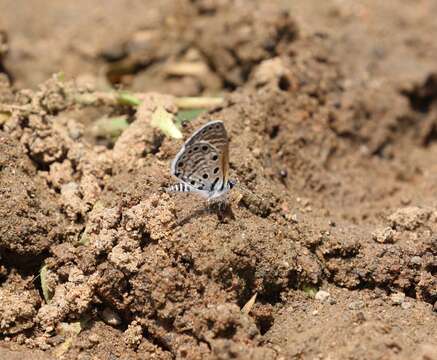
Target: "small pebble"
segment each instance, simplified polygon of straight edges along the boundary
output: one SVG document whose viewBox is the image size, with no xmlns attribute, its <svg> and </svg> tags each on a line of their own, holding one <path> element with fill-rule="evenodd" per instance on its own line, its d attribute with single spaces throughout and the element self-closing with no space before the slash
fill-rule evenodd
<svg viewBox="0 0 437 360">
<path fill-rule="evenodd" d="M 359 311 L 361 312 L 357 312 L 355 316 L 355 320 L 357 323 L 361 324 L 366 321 L 366 318 L 363 312 Z"/>
<path fill-rule="evenodd" d="M 60 335 L 56 335 L 47 339 L 48 344 L 50 344 L 52 346 L 56 346 L 61 344 L 65 342 L 65 337 Z"/>
<path fill-rule="evenodd" d="M 364 308 L 365 304 L 364 301 L 360 300 L 352 302 L 347 307 L 351 310 L 359 310 L 363 308 Z"/>
<path fill-rule="evenodd" d="M 314 316 L 318 315 L 318 311 L 316 310 L 315 309 L 312 313 L 313 317 Z"/>
<path fill-rule="evenodd" d="M 390 298 L 393 303 L 393 304 L 397 305 L 401 305 L 405 300 L 405 294 L 400 292 L 398 292 L 390 295 Z"/>
<path fill-rule="evenodd" d="M 419 256 L 413 256 L 410 261 L 411 261 L 412 264 L 417 265 L 421 265 L 422 263 L 422 258 Z"/>
<path fill-rule="evenodd" d="M 403 303 L 402 301 L 401 307 L 402 309 L 407 310 L 411 308 L 412 306 L 412 302 L 410 302 L 404 301 Z"/>
<path fill-rule="evenodd" d="M 98 335 L 94 333 L 90 335 L 89 338 L 90 342 L 95 343 L 99 343 L 100 341 L 100 339 Z"/>
<path fill-rule="evenodd" d="M 103 310 L 102 315 L 102 317 L 106 324 L 113 326 L 117 326 L 121 324 L 121 319 L 118 314 L 117 314 L 111 309 L 107 307 Z"/>
<path fill-rule="evenodd" d="M 330 293 L 326 291 L 322 290 L 319 290 L 315 295 L 315 299 L 320 301 L 321 302 L 326 302 L 328 301 L 330 297 Z"/>
<path fill-rule="evenodd" d="M 252 152 L 255 157 L 259 157 L 261 154 L 261 150 L 258 148 L 254 148 Z"/>
<path fill-rule="evenodd" d="M 411 201 L 413 201 L 409 198 L 405 198 L 401 199 L 401 204 L 404 206 L 411 204 Z"/>
<path fill-rule="evenodd" d="M 45 332 L 47 333 L 51 333 L 50 332 L 54 331 L 54 327 L 52 326 L 48 326 L 45 328 Z"/>
<path fill-rule="evenodd" d="M 393 243 L 394 241 L 394 237 L 396 233 L 396 231 L 389 227 L 385 227 L 387 228 L 376 230 L 372 235 L 373 240 L 380 243 Z"/>
<path fill-rule="evenodd" d="M 336 299 L 332 297 L 330 297 L 328 301 L 330 305 L 333 305 L 337 303 Z"/>
</svg>

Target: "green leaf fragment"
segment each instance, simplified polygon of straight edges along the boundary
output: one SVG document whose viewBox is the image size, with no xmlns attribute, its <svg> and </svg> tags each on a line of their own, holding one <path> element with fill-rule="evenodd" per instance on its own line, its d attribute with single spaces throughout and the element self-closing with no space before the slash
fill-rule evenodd
<svg viewBox="0 0 437 360">
<path fill-rule="evenodd" d="M 183 137 L 181 132 L 173 120 L 174 119 L 174 115 L 166 111 L 163 106 L 158 106 L 156 110 L 152 113 L 151 126 L 152 126 L 161 130 L 164 134 L 168 136 L 176 139 L 180 139 Z"/>
<path fill-rule="evenodd" d="M 60 72 L 53 74 L 53 78 L 58 81 L 62 83 L 63 82 L 65 82 L 65 73 L 61 71 L 62 72 Z"/>
<path fill-rule="evenodd" d="M 192 109 L 190 110 L 182 110 L 178 112 L 175 119 L 175 123 L 178 125 L 186 121 L 188 122 L 191 121 L 197 117 L 202 113 L 206 111 L 206 109 Z"/>
<path fill-rule="evenodd" d="M 43 265 L 40 270 L 41 288 L 42 288 L 43 296 L 47 304 L 48 303 L 49 303 L 53 296 L 53 294 L 51 290 L 49 288 L 47 284 L 47 281 L 48 269 L 47 265 Z"/>
<path fill-rule="evenodd" d="M 119 92 L 118 95 L 117 100 L 120 105 L 132 106 L 135 107 L 141 104 L 141 100 L 132 94 L 128 92 Z"/>
<path fill-rule="evenodd" d="M 310 298 L 315 298 L 315 296 L 318 290 L 317 287 L 316 287 L 312 285 L 306 284 L 302 286 L 302 288 L 303 292 L 307 294 Z"/>
<path fill-rule="evenodd" d="M 0 109 L 0 126 L 4 125 L 9 119 L 11 117 L 10 113 L 3 112 L 2 113 Z"/>
<path fill-rule="evenodd" d="M 127 120 L 127 116 L 121 116 L 117 117 L 104 117 L 97 120 L 92 127 L 92 131 L 94 136 L 113 140 L 116 140 L 121 134 L 129 125 Z"/>
<path fill-rule="evenodd" d="M 66 336 L 70 336 L 77 335 L 81 332 L 83 328 L 82 323 L 81 321 L 77 321 L 75 322 L 70 323 L 62 322 L 60 323 L 58 331 L 59 335 Z"/>
</svg>

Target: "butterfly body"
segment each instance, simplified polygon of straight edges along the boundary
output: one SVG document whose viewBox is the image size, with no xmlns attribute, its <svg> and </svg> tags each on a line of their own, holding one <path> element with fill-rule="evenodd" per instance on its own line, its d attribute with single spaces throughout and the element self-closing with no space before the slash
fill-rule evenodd
<svg viewBox="0 0 437 360">
<path fill-rule="evenodd" d="M 180 182 L 170 187 L 168 190 L 174 192 L 194 192 L 208 199 L 208 201 L 219 198 L 226 194 L 236 183 L 228 179 L 229 169 L 229 140 L 224 125 L 222 121 L 211 121 L 200 128 L 187 140 L 173 161 L 171 167 L 171 172 Z"/>
</svg>

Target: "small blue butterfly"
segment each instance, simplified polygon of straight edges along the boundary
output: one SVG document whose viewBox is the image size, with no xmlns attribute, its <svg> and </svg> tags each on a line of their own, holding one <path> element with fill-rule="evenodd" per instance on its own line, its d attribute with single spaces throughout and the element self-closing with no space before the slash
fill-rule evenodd
<svg viewBox="0 0 437 360">
<path fill-rule="evenodd" d="M 171 173 L 178 178 L 180 182 L 170 187 L 167 191 L 174 192 L 195 192 L 208 199 L 208 201 L 219 198 L 235 186 L 235 182 L 228 179 L 229 171 L 229 142 L 226 130 L 222 121 L 211 121 L 200 128 L 187 140 L 173 161 L 171 167 Z"/>
</svg>

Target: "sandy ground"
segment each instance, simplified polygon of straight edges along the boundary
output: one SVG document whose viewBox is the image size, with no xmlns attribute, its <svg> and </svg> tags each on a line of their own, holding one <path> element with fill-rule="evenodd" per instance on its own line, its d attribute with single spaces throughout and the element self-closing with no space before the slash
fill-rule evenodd
<svg viewBox="0 0 437 360">
<path fill-rule="evenodd" d="M 437 0 L 361 1 L 243 1 L 239 0 L 62 2 L 45 0 L 0 1 L 0 359 L 78 359 L 437 359 L 437 50 Z M 222 119 L 229 134 L 231 177 L 237 181 L 225 209 L 208 208 L 202 199 L 190 194 L 168 194 L 163 190 L 173 182 L 168 166 L 184 141 L 169 137 L 150 125 L 158 108 L 180 117 L 187 115 L 180 99 L 187 96 L 221 96 L 224 102 L 206 110 L 181 128 L 185 139 L 208 120 Z M 133 91 L 142 104 L 127 102 L 110 92 L 115 88 Z M 98 126 L 109 119 L 123 119 L 125 126 L 115 134 Z"/>
</svg>

